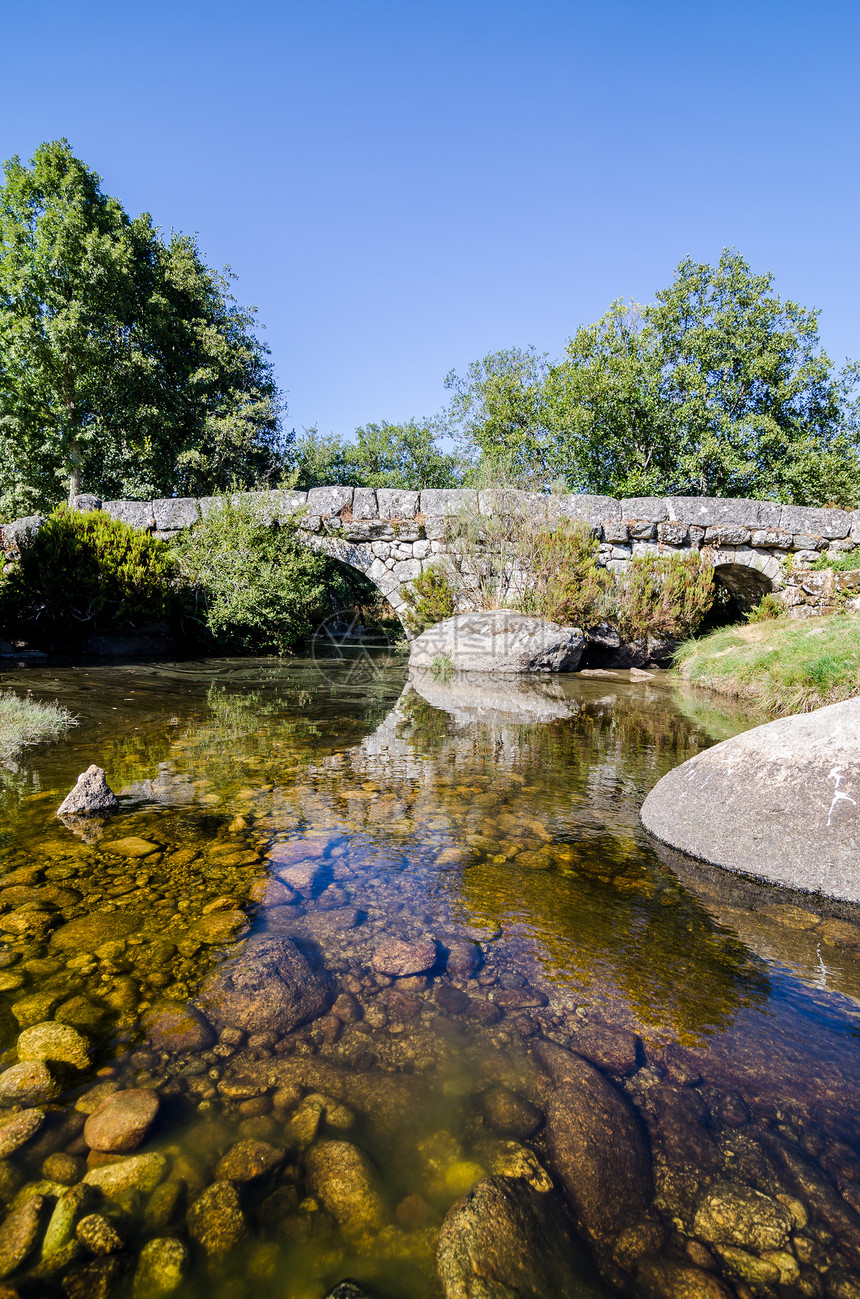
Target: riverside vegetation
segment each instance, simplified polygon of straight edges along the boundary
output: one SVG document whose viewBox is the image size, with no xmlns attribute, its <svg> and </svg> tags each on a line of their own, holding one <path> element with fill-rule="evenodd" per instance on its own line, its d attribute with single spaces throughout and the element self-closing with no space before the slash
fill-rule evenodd
<svg viewBox="0 0 860 1299">
<path fill-rule="evenodd" d="M 35 536 L 21 543 L 19 558 L 0 571 L 0 626 L 32 643 L 75 650 L 97 632 L 114 633 L 160 625 L 182 643 L 196 649 L 281 654 L 309 635 L 323 617 L 340 607 L 363 603 L 371 620 L 378 612 L 378 593 L 357 575 L 305 546 L 297 535 L 297 519 L 272 525 L 259 505 L 241 496 L 223 496 L 198 526 L 170 545 L 100 512 L 71 512 L 62 507 L 48 519 Z"/>
<path fill-rule="evenodd" d="M 3 791 L 0 1004 L 1 1061 L 0 1272 L 10 1291 L 26 1294 L 287 1299 L 455 1297 L 477 1277 L 492 1287 L 500 1247 L 506 1278 L 526 1293 L 608 1299 L 619 1283 L 633 1296 L 849 1295 L 860 1271 L 856 1096 L 860 1082 L 849 998 L 857 995 L 858 911 L 796 902 L 763 890 L 726 900 L 667 869 L 636 825 L 641 794 L 665 771 L 711 742 L 658 688 L 570 680 L 513 685 L 498 717 L 469 723 L 390 669 L 358 679 L 340 663 L 321 692 L 315 670 L 298 661 L 282 667 L 237 665 L 32 671 L 33 688 L 60 691 L 85 725 Z M 65 828 L 53 812 L 90 750 L 82 735 L 98 729 L 123 806 L 115 819 Z"/>
<path fill-rule="evenodd" d="M 28 696 L 23 698 L 11 692 L 0 692 L 0 764 L 8 763 L 28 746 L 58 739 L 76 722 L 67 709 L 56 703 L 39 701 Z"/>
<path fill-rule="evenodd" d="M 840 614 L 804 620 L 768 617 L 750 624 L 723 628 L 681 646 L 675 661 L 679 677 L 688 683 L 744 700 L 773 716 L 785 716 L 860 695 L 860 616 Z"/>
<path fill-rule="evenodd" d="M 408 603 L 407 624 L 416 633 L 461 611 L 511 608 L 566 625 L 590 628 L 607 624 L 627 641 L 650 637 L 664 641 L 684 639 L 698 629 L 715 603 L 716 593 L 713 572 L 698 552 L 672 556 L 648 555 L 635 557 L 620 580 L 598 561 L 599 542 L 592 529 L 581 523 L 560 519 L 553 527 L 510 511 L 489 516 L 465 509 L 449 523 L 449 555 L 435 566 L 427 569 L 404 591 Z"/>
</svg>

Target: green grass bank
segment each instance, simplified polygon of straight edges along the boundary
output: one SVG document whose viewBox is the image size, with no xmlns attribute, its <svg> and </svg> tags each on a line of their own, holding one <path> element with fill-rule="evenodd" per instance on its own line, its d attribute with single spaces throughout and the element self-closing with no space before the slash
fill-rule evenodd
<svg viewBox="0 0 860 1299">
<path fill-rule="evenodd" d="M 8 762 L 21 752 L 24 748 L 37 743 L 56 740 L 76 722 L 72 715 L 58 703 L 43 703 L 6 692 L 0 692 L 0 763 Z"/>
<path fill-rule="evenodd" d="M 684 643 L 676 654 L 675 671 L 682 680 L 755 705 L 773 716 L 785 716 L 860 695 L 860 616 L 840 614 L 800 621 L 782 618 L 748 625 L 720 629 Z"/>
</svg>

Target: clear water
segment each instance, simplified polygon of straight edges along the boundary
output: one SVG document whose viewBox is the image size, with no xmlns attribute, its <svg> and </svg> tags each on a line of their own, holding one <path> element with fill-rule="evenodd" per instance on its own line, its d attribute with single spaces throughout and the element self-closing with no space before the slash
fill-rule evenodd
<svg viewBox="0 0 860 1299">
<path fill-rule="evenodd" d="M 82 1253 L 61 1276 L 37 1272 L 38 1248 L 11 1279 L 30 1295 L 88 1292 L 130 1294 L 136 1253 L 152 1235 L 186 1238 L 186 1208 L 215 1178 L 219 1159 L 239 1139 L 265 1140 L 286 1152 L 277 1171 L 241 1186 L 245 1238 L 213 1265 L 196 1245 L 179 1296 L 320 1299 L 345 1276 L 390 1299 L 441 1295 L 433 1256 L 440 1222 L 451 1204 L 480 1176 L 529 1170 L 539 1183 L 551 1164 L 541 1131 L 514 1141 L 487 1117 L 485 1093 L 501 1083 L 541 1110 L 548 1086 L 532 1050 L 544 1038 L 566 1046 L 586 1028 L 599 1065 L 635 1033 L 637 1057 L 617 1080 L 648 1128 L 655 1168 L 658 1253 L 720 1274 L 731 1295 L 860 1295 L 858 1138 L 860 914 L 725 877 L 659 850 L 637 824 L 642 799 L 665 770 L 752 721 L 675 695 L 660 678 L 632 683 L 624 673 L 499 688 L 424 680 L 411 686 L 402 662 L 360 657 L 323 666 L 302 660 L 41 668 L 5 673 L 0 684 L 64 702 L 80 721 L 65 741 L 27 753 L 16 768 L 0 775 L 0 871 L 4 959 L 0 977 L 3 1066 L 12 1065 L 20 1029 L 52 1018 L 78 1026 L 97 1046 L 91 1071 L 70 1076 L 42 1134 L 0 1164 L 0 1192 L 8 1204 L 45 1176 L 44 1159 L 70 1153 L 68 1181 L 86 1172 L 80 1119 L 108 1089 L 133 1085 L 159 1088 L 163 1111 L 140 1150 L 165 1154 L 164 1190 L 135 1192 L 111 1206 L 126 1246 L 107 1261 Z M 146 1015 L 163 1003 L 192 1003 L 207 975 L 256 933 L 288 934 L 357 1008 L 344 1019 L 330 1015 L 279 1038 L 228 1039 L 195 1051 L 153 1050 L 146 1040 Z M 738 1262 L 696 1243 L 695 1210 L 709 1186 L 724 1178 L 793 1201 L 796 1219 L 787 1261 L 742 1280 Z M 381 1228 L 346 1230 L 307 1185 L 306 1160 L 316 1141 L 350 1140 L 369 1156 L 385 1211 Z M 371 958 L 384 937 L 478 940 L 483 966 L 469 979 L 440 974 L 396 981 L 375 974 Z M 91 761 L 104 766 L 123 807 L 104 827 L 76 834 L 53 816 L 62 797 Z M 277 846 L 326 864 L 321 891 L 285 906 L 275 890 Z M 767 1140 L 776 1135 L 810 1159 L 807 1193 L 767 1161 Z M 593 1268 L 583 1245 L 582 1295 L 617 1293 Z M 73 944 L 62 937 L 64 924 L 87 917 L 103 918 Z M 134 836 L 154 846 L 131 860 L 110 846 Z"/>
</svg>

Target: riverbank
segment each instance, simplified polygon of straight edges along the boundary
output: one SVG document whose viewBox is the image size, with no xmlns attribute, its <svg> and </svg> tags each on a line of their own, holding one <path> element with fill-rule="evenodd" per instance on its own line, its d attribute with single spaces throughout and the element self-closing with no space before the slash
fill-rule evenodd
<svg viewBox="0 0 860 1299">
<path fill-rule="evenodd" d="M 10 761 L 27 746 L 57 739 L 76 722 L 68 710 L 56 703 L 44 703 L 28 698 L 22 698 L 12 693 L 0 692 L 0 764 Z"/>
<path fill-rule="evenodd" d="M 860 695 L 860 616 L 839 614 L 802 621 L 783 619 L 721 629 L 682 645 L 675 659 L 677 676 L 690 684 L 748 702 L 776 717 L 804 712 Z"/>
</svg>

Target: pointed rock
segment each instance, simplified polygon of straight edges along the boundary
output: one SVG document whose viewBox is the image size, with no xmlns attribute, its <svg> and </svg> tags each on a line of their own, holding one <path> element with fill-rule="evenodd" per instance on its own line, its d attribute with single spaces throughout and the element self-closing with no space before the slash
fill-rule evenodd
<svg viewBox="0 0 860 1299">
<path fill-rule="evenodd" d="M 105 771 L 93 763 L 87 770 L 80 775 L 75 786 L 63 802 L 57 812 L 57 816 L 104 815 L 117 809 L 119 805 L 118 800 L 108 785 Z"/>
</svg>

